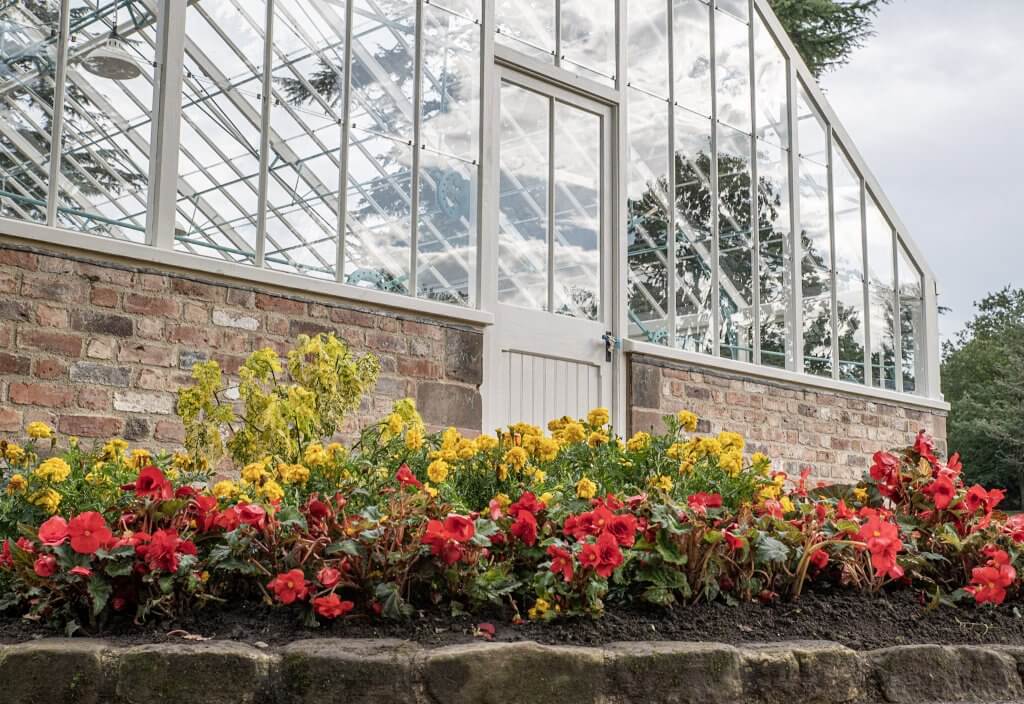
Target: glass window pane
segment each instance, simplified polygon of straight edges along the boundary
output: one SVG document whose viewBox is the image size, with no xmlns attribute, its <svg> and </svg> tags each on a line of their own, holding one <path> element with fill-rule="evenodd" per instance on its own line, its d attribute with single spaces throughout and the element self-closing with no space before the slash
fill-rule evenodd
<svg viewBox="0 0 1024 704">
<path fill-rule="evenodd" d="M 668 26 L 668 7 L 665 0 L 631 0 L 628 6 L 628 15 L 627 78 L 630 85 L 638 87 L 667 99 L 669 95 L 669 59 Z"/>
<path fill-rule="evenodd" d="M 630 327 L 630 337 L 663 344 L 667 342 L 668 289 L 668 227 L 669 187 L 668 168 L 670 155 L 669 136 L 669 103 L 632 89 L 628 92 L 629 166 L 627 203 L 628 273 L 628 292 Z"/>
<path fill-rule="evenodd" d="M 757 149 L 760 294 L 759 321 L 762 365 L 780 368 L 787 368 L 792 326 L 790 307 L 792 296 L 790 238 L 791 229 L 790 192 L 787 151 L 758 140 Z"/>
<path fill-rule="evenodd" d="M 894 287 L 894 252 L 893 247 L 894 241 L 892 228 L 873 198 L 869 195 L 866 204 L 867 263 L 868 277 L 873 285 L 893 291 Z"/>
<path fill-rule="evenodd" d="M 835 255 L 838 334 L 839 338 L 839 375 L 841 380 L 861 383 L 865 382 L 864 359 L 865 334 L 864 267 L 861 210 L 861 192 L 860 181 L 842 150 L 834 143 L 833 148 L 833 172 L 835 235 L 834 241 Z"/>
<path fill-rule="evenodd" d="M 821 164 L 827 163 L 827 128 L 825 122 L 811 102 L 802 86 L 798 91 L 797 104 L 797 115 L 799 146 L 799 155 L 804 158 L 813 160 Z"/>
<path fill-rule="evenodd" d="M 616 34 L 615 30 L 616 16 L 613 3 L 599 3 L 592 0 L 560 0 L 562 66 L 589 79 L 595 80 L 614 87 L 616 71 Z"/>
<path fill-rule="evenodd" d="M 829 213 L 828 167 L 806 159 L 799 159 L 799 180 L 802 285 L 804 368 L 809 373 L 828 377 L 832 377 L 832 273 Z"/>
<path fill-rule="evenodd" d="M 260 140 L 261 101 L 263 66 L 265 9 L 262 0 L 246 6 L 246 13 L 222 4 L 190 4 L 186 10 L 186 36 L 176 233 L 176 248 L 194 253 L 252 264 L 255 253 Z M 284 200 L 279 181 L 273 180 L 276 193 Z"/>
<path fill-rule="evenodd" d="M 425 5 L 423 11 L 423 69 L 421 142 L 426 148 L 472 161 L 479 158 L 480 28 L 475 22 L 432 5 Z"/>
<path fill-rule="evenodd" d="M 498 298 L 500 302 L 541 310 L 547 309 L 548 249 L 549 153 L 550 99 L 507 83 L 501 89 L 500 201 L 499 213 Z"/>
<path fill-rule="evenodd" d="M 900 311 L 903 388 L 904 392 L 921 393 L 919 383 L 924 377 L 923 335 L 924 331 L 923 277 L 904 247 L 900 243 L 898 266 Z"/>
<path fill-rule="evenodd" d="M 554 241 L 553 246 L 554 312 L 596 320 L 600 311 L 602 195 L 601 122 L 600 116 L 556 102 L 554 145 Z"/>
<path fill-rule="evenodd" d="M 711 100 L 712 96 L 711 73 L 710 16 L 709 6 L 700 0 L 673 0 L 674 23 L 673 46 L 675 52 L 674 69 L 675 91 L 675 103 L 706 116 L 711 116 Z"/>
<path fill-rule="evenodd" d="M 553 62 L 556 49 L 555 26 L 555 0 L 496 0 L 497 42 L 533 57 L 550 63 Z"/>
<path fill-rule="evenodd" d="M 716 0 L 716 7 L 729 13 L 745 21 L 749 18 L 749 0 Z"/>
<path fill-rule="evenodd" d="M 676 346 L 682 349 L 706 353 L 712 352 L 712 311 L 710 297 L 713 258 L 711 204 L 711 123 L 709 119 L 678 108 L 675 112 L 675 151 L 676 287 Z"/>
<path fill-rule="evenodd" d="M 719 121 L 747 133 L 751 132 L 750 42 L 747 25 L 726 14 L 715 12 L 716 69 L 717 93 L 718 99 L 717 108 Z"/>
<path fill-rule="evenodd" d="M 869 290 L 872 379 L 874 387 L 896 390 L 896 384 L 894 289 L 887 287 L 881 287 L 871 284 Z"/>
<path fill-rule="evenodd" d="M 784 148 L 789 148 L 788 107 L 788 85 L 787 63 L 781 50 L 759 15 L 755 15 L 754 24 L 754 63 L 756 94 L 756 128 L 759 137 Z"/>
<path fill-rule="evenodd" d="M 418 238 L 417 247 L 417 296 L 445 302 L 471 306 L 475 304 L 477 167 L 467 162 L 442 156 L 429 151 L 422 151 L 420 164 Z"/>
<path fill-rule="evenodd" d="M 344 25 L 345 9 L 342 4 L 323 0 L 278 0 L 274 6 L 274 63 L 272 69 L 274 92 L 270 115 L 271 155 L 269 168 L 267 234 L 265 257 L 267 267 L 334 279 L 336 275 L 340 154 L 344 75 Z"/>
<path fill-rule="evenodd" d="M 51 118 L 53 107 L 60 3 L 54 0 L 42 3 L 33 14 L 28 5 L 21 3 L 4 3 L 0 8 L 0 87 L 7 99 L 3 119 L 9 128 L 0 134 L 0 164 L 4 177 L 0 185 L 0 216 L 45 223 L 51 147 Z"/>
<path fill-rule="evenodd" d="M 751 224 L 751 136 L 719 124 L 718 131 L 718 175 L 719 197 L 718 202 L 721 328 L 720 333 L 721 355 L 735 360 L 753 362 L 753 236 Z"/>
<path fill-rule="evenodd" d="M 408 141 L 413 139 L 414 56 L 416 0 L 391 0 L 386 4 L 368 0 L 352 0 L 354 4 L 351 120 L 360 129 Z"/>
</svg>

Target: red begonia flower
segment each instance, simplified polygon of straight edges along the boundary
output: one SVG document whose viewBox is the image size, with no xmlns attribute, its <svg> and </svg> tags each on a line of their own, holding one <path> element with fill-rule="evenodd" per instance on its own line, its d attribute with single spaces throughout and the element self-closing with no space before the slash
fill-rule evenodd
<svg viewBox="0 0 1024 704">
<path fill-rule="evenodd" d="M 552 558 L 550 571 L 555 574 L 561 574 L 565 582 L 571 582 L 574 575 L 572 556 L 568 550 L 559 547 L 555 545 L 552 545 L 547 548 L 547 555 Z"/>
<path fill-rule="evenodd" d="M 314 610 L 319 616 L 330 619 L 341 617 L 351 611 L 354 607 L 353 601 L 342 601 L 337 594 L 332 593 L 326 596 L 314 598 L 313 601 Z"/>
<path fill-rule="evenodd" d="M 513 524 L 510 529 L 510 533 L 528 546 L 533 546 L 536 542 L 538 532 L 537 525 L 537 521 L 533 513 L 525 511 L 520 511 Z"/>
<path fill-rule="evenodd" d="M 273 592 L 276 599 L 282 603 L 287 605 L 306 598 L 309 592 L 302 569 L 293 569 L 284 573 L 279 574 L 266 586 Z"/>
<path fill-rule="evenodd" d="M 72 549 L 77 553 L 90 555 L 94 554 L 111 540 L 113 536 L 104 519 L 98 512 L 90 511 L 81 514 L 71 519 L 68 525 L 68 532 Z"/>
<path fill-rule="evenodd" d="M 40 527 L 38 532 L 38 536 L 41 542 L 45 545 L 53 547 L 58 546 L 64 543 L 68 536 L 68 524 L 66 520 L 59 516 L 54 516 L 43 523 Z"/>
<path fill-rule="evenodd" d="M 45 578 L 51 577 L 57 570 L 57 559 L 52 555 L 41 555 L 35 562 L 33 568 L 36 575 Z"/>
<path fill-rule="evenodd" d="M 402 464 L 397 471 L 395 479 L 402 485 L 410 485 L 420 489 L 423 485 L 415 476 L 407 464 Z"/>
</svg>

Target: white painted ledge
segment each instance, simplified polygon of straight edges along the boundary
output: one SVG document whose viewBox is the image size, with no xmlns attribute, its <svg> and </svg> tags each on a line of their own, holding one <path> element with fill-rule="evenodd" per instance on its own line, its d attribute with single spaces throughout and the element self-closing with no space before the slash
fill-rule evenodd
<svg viewBox="0 0 1024 704">
<path fill-rule="evenodd" d="M 0 242 L 11 242 L 22 246 L 41 245 L 58 248 L 78 256 L 92 256 L 129 265 L 149 265 L 172 269 L 184 274 L 204 274 L 242 285 L 270 287 L 286 294 L 311 295 L 353 303 L 382 307 L 395 311 L 414 313 L 477 326 L 485 326 L 494 324 L 494 316 L 489 312 L 289 273 L 224 261 L 132 242 L 8 219 L 0 217 Z"/>
<path fill-rule="evenodd" d="M 755 364 L 674 349 L 663 346 L 628 339 L 623 341 L 623 351 L 676 362 L 713 371 L 724 371 L 755 380 L 782 382 L 802 387 L 808 390 L 831 392 L 861 397 L 867 400 L 931 411 L 949 412 L 950 404 L 941 399 L 934 399 L 906 393 L 900 393 L 847 382 L 833 380 Z"/>
</svg>

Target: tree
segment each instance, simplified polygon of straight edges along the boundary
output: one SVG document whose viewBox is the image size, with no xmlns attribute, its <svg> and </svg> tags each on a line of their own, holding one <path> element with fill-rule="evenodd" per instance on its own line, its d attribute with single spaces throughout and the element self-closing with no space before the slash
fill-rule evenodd
<svg viewBox="0 0 1024 704">
<path fill-rule="evenodd" d="M 942 379 L 943 393 L 952 406 L 948 422 L 949 449 L 961 452 L 968 477 L 983 484 L 1007 488 L 1016 507 L 1024 507 L 1024 342 L 1024 290 L 1007 287 L 976 303 L 977 313 L 953 341 L 946 343 L 943 350 Z"/>
<path fill-rule="evenodd" d="M 771 6 L 813 74 L 817 76 L 846 64 L 854 50 L 862 46 L 873 34 L 872 23 L 881 6 L 890 0 L 769 0 Z"/>
</svg>

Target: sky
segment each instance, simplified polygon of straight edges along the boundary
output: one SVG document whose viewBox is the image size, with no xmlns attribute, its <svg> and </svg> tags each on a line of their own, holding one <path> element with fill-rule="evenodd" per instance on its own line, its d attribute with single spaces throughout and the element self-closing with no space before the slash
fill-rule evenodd
<svg viewBox="0 0 1024 704">
<path fill-rule="evenodd" d="M 953 309 L 939 318 L 942 337 L 949 340 L 972 316 L 974 301 L 1006 285 L 1024 286 L 1024 0 L 894 0 L 877 15 L 875 36 L 852 55 L 850 63 L 821 78 L 825 94 L 938 279 L 940 305 Z"/>
</svg>

